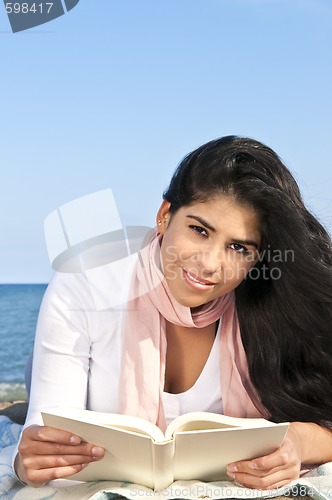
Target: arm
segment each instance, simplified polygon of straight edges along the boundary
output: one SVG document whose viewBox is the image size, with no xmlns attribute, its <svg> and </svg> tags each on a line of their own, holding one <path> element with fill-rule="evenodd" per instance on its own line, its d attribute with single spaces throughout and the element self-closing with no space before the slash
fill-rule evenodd
<svg viewBox="0 0 332 500">
<path fill-rule="evenodd" d="M 40 411 L 55 406 L 72 406 L 80 408 L 86 407 L 91 344 L 90 329 L 97 328 L 87 313 L 91 304 L 87 287 L 82 276 L 56 275 L 45 294 L 38 321 L 35 343 L 31 394 L 27 419 L 15 461 L 15 469 L 20 479 L 33 486 L 38 486 L 52 479 L 64 477 L 80 470 L 90 462 L 103 457 L 103 450 L 90 444 L 82 443 L 79 437 L 63 431 L 42 426 Z"/>
<path fill-rule="evenodd" d="M 278 488 L 299 477 L 302 464 L 320 464 L 328 462 L 332 460 L 332 431 L 331 431 L 312 423 L 292 422 L 286 436 L 280 448 L 273 453 L 269 455 L 249 461 L 241 461 L 228 465 L 228 474 L 237 481 L 247 487 L 265 489 Z"/>
</svg>

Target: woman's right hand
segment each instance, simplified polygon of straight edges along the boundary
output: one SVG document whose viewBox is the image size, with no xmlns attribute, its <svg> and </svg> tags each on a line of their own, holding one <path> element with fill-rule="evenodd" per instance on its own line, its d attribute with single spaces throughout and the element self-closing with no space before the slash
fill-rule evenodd
<svg viewBox="0 0 332 500">
<path fill-rule="evenodd" d="M 29 485 L 35 487 L 39 487 L 51 480 L 63 478 L 80 471 L 92 462 L 102 459 L 104 455 L 104 449 L 89 443 L 84 442 L 77 436 L 69 432 L 45 426 L 31 425 L 23 431 L 17 454 L 15 461 L 15 470 L 20 480 Z"/>
</svg>

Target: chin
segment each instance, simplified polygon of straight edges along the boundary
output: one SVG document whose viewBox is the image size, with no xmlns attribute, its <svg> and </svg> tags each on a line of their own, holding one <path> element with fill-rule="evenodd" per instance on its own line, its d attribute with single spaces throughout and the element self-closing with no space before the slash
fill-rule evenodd
<svg viewBox="0 0 332 500">
<path fill-rule="evenodd" d="M 197 298 L 189 297 L 185 297 L 177 298 L 179 297 L 174 297 L 177 302 L 184 307 L 195 308 L 199 307 L 209 302 L 211 301 L 209 300 L 198 300 Z"/>
</svg>

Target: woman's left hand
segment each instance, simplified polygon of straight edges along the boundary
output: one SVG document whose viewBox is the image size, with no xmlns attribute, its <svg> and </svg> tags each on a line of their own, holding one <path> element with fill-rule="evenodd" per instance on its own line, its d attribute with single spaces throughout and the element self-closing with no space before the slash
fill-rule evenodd
<svg viewBox="0 0 332 500">
<path fill-rule="evenodd" d="M 282 445 L 274 452 L 270 454 L 256 459 L 250 460 L 239 461 L 228 465 L 227 470 L 228 475 L 241 484 L 249 488 L 266 489 L 274 489 L 282 486 L 299 477 L 301 466 L 302 446 L 300 437 L 296 429 L 291 424 Z"/>
</svg>

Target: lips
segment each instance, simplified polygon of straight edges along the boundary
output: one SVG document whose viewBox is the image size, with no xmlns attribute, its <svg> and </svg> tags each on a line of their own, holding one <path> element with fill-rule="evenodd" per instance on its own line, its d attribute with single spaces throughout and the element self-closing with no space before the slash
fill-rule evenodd
<svg viewBox="0 0 332 500">
<path fill-rule="evenodd" d="M 199 277 L 195 277 L 187 271 L 186 270 L 182 268 L 183 273 L 184 277 L 188 284 L 195 288 L 195 289 L 204 290 L 208 289 L 216 285 L 216 283 L 209 281 Z"/>
</svg>

